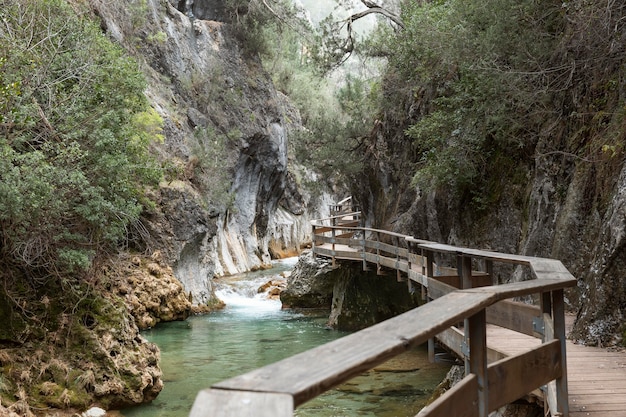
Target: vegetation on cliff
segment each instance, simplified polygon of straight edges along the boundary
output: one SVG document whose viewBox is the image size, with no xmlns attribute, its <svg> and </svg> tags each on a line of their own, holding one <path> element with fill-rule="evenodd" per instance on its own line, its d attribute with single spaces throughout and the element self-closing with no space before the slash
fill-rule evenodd
<svg viewBox="0 0 626 417">
<path fill-rule="evenodd" d="M 625 227 L 617 214 L 622 208 L 621 173 L 624 166 L 626 127 L 626 6 L 621 2 L 503 1 L 459 1 L 402 2 L 402 31 L 382 31 L 372 44 L 372 55 L 388 57 L 379 106 L 380 124 L 366 142 L 362 156 L 370 161 L 364 181 L 370 183 L 358 199 L 379 216 L 378 224 L 403 218 L 394 225 L 422 237 L 468 245 L 488 245 L 531 255 L 558 257 L 580 279 L 580 290 L 569 295 L 570 306 L 580 312 L 574 336 L 588 343 L 611 344 L 622 339 L 625 300 L 621 230 Z"/>
<path fill-rule="evenodd" d="M 84 408 L 96 401 L 108 407 L 141 403 L 153 399 L 162 388 L 157 348 L 143 339 L 121 296 L 105 291 L 110 281 L 102 271 L 111 255 L 140 239 L 142 231 L 138 216 L 150 202 L 144 195 L 146 188 L 156 184 L 161 177 L 161 168 L 148 153 L 151 141 L 160 140 L 161 121 L 144 96 L 145 82 L 137 64 L 103 34 L 100 27 L 84 16 L 81 7 L 62 0 L 23 0 L 16 2 L 0 1 L 0 324 L 0 404 L 21 415 L 52 408 Z"/>
<path fill-rule="evenodd" d="M 56 0 L 34 1 L 2 2 L 0 74 L 0 153 L 0 233 L 2 237 L 1 258 L 12 269 L 22 270 L 35 281 L 52 276 L 70 276 L 86 271 L 97 254 L 122 244 L 138 220 L 142 207 L 149 203 L 143 196 L 144 188 L 160 179 L 161 171 L 148 154 L 149 143 L 159 137 L 160 118 L 149 106 L 143 93 L 145 82 L 136 63 L 102 34 L 98 26 L 86 19 L 81 19 L 66 2 Z"/>
<path fill-rule="evenodd" d="M 399 35 L 386 36 L 390 63 L 387 75 L 387 93 L 394 93 L 412 107 L 408 115 L 400 107 L 386 106 L 385 112 L 402 111 L 408 143 L 415 155 L 414 180 L 423 187 L 451 187 L 459 194 L 465 193 L 478 206 L 494 200 L 504 183 L 514 179 L 520 166 L 526 171 L 532 166 L 537 144 L 542 142 L 547 144 L 540 151 L 544 154 L 567 154 L 574 158 L 601 163 L 622 155 L 624 110 L 620 105 L 620 86 L 624 56 L 620 16 L 624 14 L 623 5 L 612 4 L 608 10 L 603 2 L 582 2 L 487 1 L 465 2 L 407 3 L 402 10 L 406 27 Z"/>
</svg>

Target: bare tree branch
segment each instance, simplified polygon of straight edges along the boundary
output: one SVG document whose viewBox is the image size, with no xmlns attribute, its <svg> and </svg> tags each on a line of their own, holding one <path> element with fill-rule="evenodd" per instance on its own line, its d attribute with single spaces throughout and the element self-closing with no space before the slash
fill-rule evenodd
<svg viewBox="0 0 626 417">
<path fill-rule="evenodd" d="M 360 0 L 369 9 L 352 15 L 346 20 L 355 21 L 368 15 L 373 14 L 380 14 L 386 17 L 396 24 L 400 29 L 404 29 L 404 24 L 402 20 L 399 16 L 392 12 L 382 7 L 375 3 L 368 0 Z"/>
</svg>

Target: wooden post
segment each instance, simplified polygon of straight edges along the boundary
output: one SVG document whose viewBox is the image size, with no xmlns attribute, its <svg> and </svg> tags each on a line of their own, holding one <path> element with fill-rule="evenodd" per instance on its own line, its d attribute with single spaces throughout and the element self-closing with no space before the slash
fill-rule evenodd
<svg viewBox="0 0 626 417">
<path fill-rule="evenodd" d="M 315 252 L 316 234 L 316 225 L 314 224 L 312 224 L 312 251 L 314 256 L 315 256 Z"/>
<path fill-rule="evenodd" d="M 430 278 L 434 277 L 434 253 L 431 251 L 426 251 L 426 275 Z M 428 340 L 428 347 L 429 361 L 434 364 L 435 361 L 435 341 L 433 337 Z M 426 298 L 428 302 L 428 295 Z"/>
<path fill-rule="evenodd" d="M 396 278 L 397 282 L 401 282 L 403 281 L 401 276 L 400 265 L 400 258 L 399 253 L 400 245 L 398 236 L 393 236 L 393 239 L 394 245 L 396 249 L 396 263 L 395 267 L 396 271 Z"/>
<path fill-rule="evenodd" d="M 467 289 L 472 288 L 471 269 L 472 258 L 457 254 L 457 270 L 460 281 L 461 289 Z M 465 347 L 468 347 L 470 342 L 469 337 L 469 319 L 464 319 L 464 341 Z M 471 348 L 468 356 L 466 353 L 464 360 L 465 370 L 466 377 L 470 372 L 470 366 Z"/>
<path fill-rule="evenodd" d="M 410 294 L 413 294 L 415 290 L 412 281 L 411 276 L 412 266 L 412 262 L 411 258 L 413 254 L 414 245 L 409 241 L 405 239 L 406 244 L 407 242 L 407 274 L 408 278 L 407 281 L 408 289 Z"/>
<path fill-rule="evenodd" d="M 476 375 L 478 384 L 478 417 L 488 417 L 489 413 L 487 367 L 487 352 L 486 329 L 486 313 L 484 309 L 468 318 L 469 329 L 465 329 L 466 335 L 469 331 L 470 337 L 470 362 L 469 367 L 472 374 Z"/>
<path fill-rule="evenodd" d="M 336 231 L 335 227 L 337 223 L 337 218 L 333 216 L 331 223 L 332 223 L 331 236 L 332 237 L 331 242 L 331 251 L 332 249 L 331 256 L 331 265 L 334 269 L 336 265 L 335 260 L 335 241 Z"/>
<path fill-rule="evenodd" d="M 554 338 L 560 340 L 561 346 L 561 362 L 562 376 L 556 380 L 556 403 L 557 408 L 556 412 L 560 412 L 563 417 L 569 417 L 568 391 L 567 372 L 566 349 L 565 309 L 564 302 L 564 291 L 561 289 L 552 291 L 552 306 L 553 312 L 552 316 L 554 325 Z"/>
<path fill-rule="evenodd" d="M 498 281 L 496 276 L 495 278 L 493 263 L 493 260 L 489 259 L 485 259 L 485 271 L 489 276 L 493 285 L 498 285 Z"/>
<path fill-rule="evenodd" d="M 362 265 L 363 271 L 367 271 L 370 269 L 367 267 L 366 252 L 366 232 L 364 229 L 362 232 L 361 247 Z"/>
<path fill-rule="evenodd" d="M 376 261 L 377 265 L 377 275 L 381 275 L 380 256 L 380 232 L 378 231 L 376 231 L 376 240 L 377 244 L 376 251 L 377 257 Z"/>
</svg>

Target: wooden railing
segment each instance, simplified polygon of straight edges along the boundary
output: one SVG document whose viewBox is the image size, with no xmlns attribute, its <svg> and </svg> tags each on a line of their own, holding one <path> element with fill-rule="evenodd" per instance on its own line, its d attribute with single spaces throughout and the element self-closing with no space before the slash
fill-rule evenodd
<svg viewBox="0 0 626 417">
<path fill-rule="evenodd" d="M 332 258 L 333 265 L 339 259 L 362 261 L 364 267 L 376 266 L 378 272 L 395 271 L 398 280 L 406 280 L 411 291 L 420 285 L 428 302 L 420 307 L 353 334 L 248 373 L 218 383 L 198 394 L 191 413 L 192 417 L 224 417 L 228 416 L 283 417 L 292 416 L 295 407 L 409 349 L 427 342 L 432 356 L 435 337 L 466 360 L 466 377 L 437 400 L 420 412 L 419 416 L 486 417 L 489 412 L 518 399 L 539 388 L 544 392 L 547 408 L 552 416 L 568 416 L 564 307 L 563 290 L 576 284 L 575 278 L 556 260 L 498 253 L 439 244 L 381 230 L 359 227 L 353 223 L 360 217 L 358 211 L 335 215 L 329 219 L 313 222 L 313 250 L 316 255 Z M 541 344 L 523 353 L 509 357 L 486 346 L 486 327 L 488 322 L 530 335 L 541 335 Z M 531 280 L 494 285 L 494 263 L 512 264 L 527 268 Z M 516 298 L 534 296 L 538 301 L 538 307 L 512 300 Z M 445 257 L 456 260 L 456 267 L 442 265 Z M 472 269 L 477 265 L 482 265 L 481 271 Z"/>
</svg>

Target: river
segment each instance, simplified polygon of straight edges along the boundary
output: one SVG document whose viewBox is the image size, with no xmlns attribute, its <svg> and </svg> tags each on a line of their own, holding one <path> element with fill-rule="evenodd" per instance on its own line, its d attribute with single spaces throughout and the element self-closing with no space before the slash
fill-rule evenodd
<svg viewBox="0 0 626 417">
<path fill-rule="evenodd" d="M 327 312 L 303 314 L 281 309 L 280 301 L 268 299 L 264 294 L 257 294 L 257 288 L 271 279 L 280 278 L 280 274 L 293 268 L 296 258 L 275 262 L 273 269 L 243 274 L 218 280 L 218 295 L 227 305 L 225 309 L 208 315 L 191 317 L 185 321 L 160 324 L 155 328 L 141 333 L 149 340 L 157 344 L 161 351 L 161 365 L 165 387 L 153 403 L 121 411 L 124 417 L 187 417 L 198 391 L 224 379 L 246 372 L 338 338 L 348 334 L 326 328 Z M 305 404 L 296 410 L 297 417 L 343 417 L 362 416 L 393 417 L 414 416 L 429 397 L 434 388 L 444 377 L 450 365 L 429 363 L 425 348 L 417 348 Z"/>
</svg>

